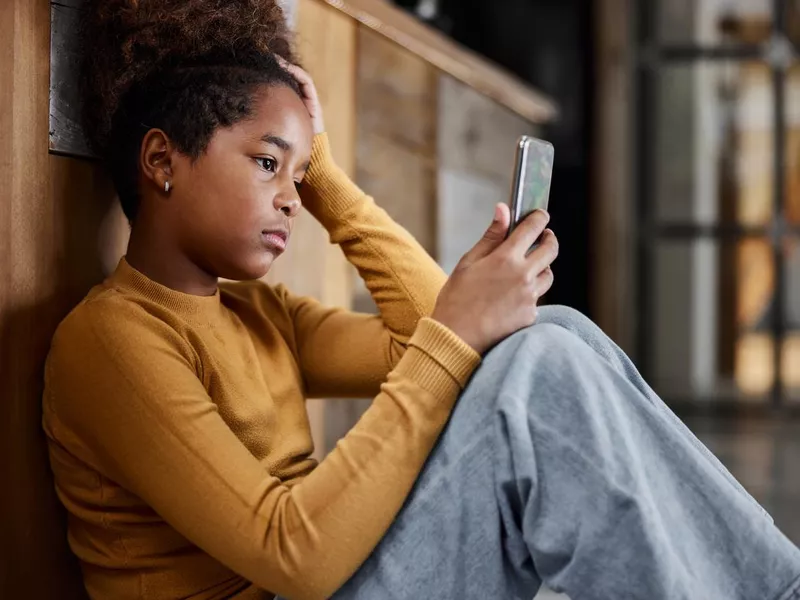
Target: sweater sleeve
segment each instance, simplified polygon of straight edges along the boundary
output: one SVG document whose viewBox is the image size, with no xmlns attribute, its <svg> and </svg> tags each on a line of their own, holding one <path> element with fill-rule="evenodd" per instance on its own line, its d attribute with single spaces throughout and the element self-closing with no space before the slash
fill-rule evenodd
<svg viewBox="0 0 800 600">
<path fill-rule="evenodd" d="M 292 599 L 328 598 L 367 558 L 398 513 L 445 423 L 457 398 L 479 359 L 456 335 L 432 320 L 422 319 L 408 342 L 408 347 L 362 419 L 319 466 L 298 484 L 288 486 L 267 471 L 227 426 L 204 387 L 202 369 L 192 349 L 176 332 L 157 319 L 125 304 L 108 302 L 93 309 L 90 319 L 74 313 L 60 328 L 54 340 L 46 370 L 48 394 L 43 402 L 50 435 L 94 468 L 138 495 L 177 531 L 225 565 L 262 588 Z"/>
<path fill-rule="evenodd" d="M 311 395 L 354 396 L 364 391 L 365 384 L 377 386 L 398 362 L 420 319 L 431 314 L 447 276 L 414 238 L 350 180 L 334 163 L 326 134 L 315 136 L 310 166 L 304 182 L 303 204 L 328 231 L 331 242 L 340 246 L 349 262 L 357 268 L 379 310 L 380 319 L 322 306 L 313 299 L 294 296 L 282 288 L 278 290 L 293 321 L 301 368 Z"/>
</svg>

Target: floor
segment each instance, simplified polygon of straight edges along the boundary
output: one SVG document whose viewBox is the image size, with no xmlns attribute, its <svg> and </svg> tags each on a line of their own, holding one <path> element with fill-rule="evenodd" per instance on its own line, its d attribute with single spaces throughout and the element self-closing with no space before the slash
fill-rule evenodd
<svg viewBox="0 0 800 600">
<path fill-rule="evenodd" d="M 778 526 L 794 543 L 800 545 L 800 417 L 784 419 L 686 417 L 685 421 L 694 432 L 718 457 L 744 486 L 770 513 Z M 542 590 L 535 600 L 567 600 L 566 596 L 556 594 L 547 590 Z"/>
</svg>

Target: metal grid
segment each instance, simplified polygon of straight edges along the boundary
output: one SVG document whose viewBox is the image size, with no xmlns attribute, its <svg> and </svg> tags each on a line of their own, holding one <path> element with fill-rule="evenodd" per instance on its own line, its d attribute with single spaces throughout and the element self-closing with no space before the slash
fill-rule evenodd
<svg viewBox="0 0 800 600">
<path fill-rule="evenodd" d="M 789 0 L 772 0 L 772 35 L 767 44 L 708 47 L 696 45 L 660 45 L 657 38 L 658 1 L 635 2 L 637 13 L 634 22 L 637 51 L 635 82 L 636 99 L 634 153 L 635 159 L 634 180 L 636 221 L 638 225 L 636 294 L 639 311 L 636 326 L 636 349 L 639 366 L 646 378 L 652 373 L 649 332 L 654 321 L 654 291 L 653 270 L 656 242 L 666 240 L 688 240 L 711 239 L 723 242 L 737 241 L 749 237 L 767 238 L 771 244 L 776 276 L 769 332 L 774 338 L 774 380 L 767 408 L 783 410 L 786 406 L 781 370 L 783 343 L 787 333 L 785 255 L 783 249 L 784 240 L 788 237 L 800 238 L 800 228 L 787 223 L 785 217 L 785 176 L 786 134 L 785 95 L 786 72 L 796 57 L 796 50 L 787 34 Z M 657 103 L 656 76 L 662 66 L 703 61 L 746 61 L 757 60 L 769 65 L 772 73 L 773 115 L 773 217 L 771 223 L 762 227 L 754 227 L 723 223 L 715 224 L 681 223 L 660 225 L 654 216 L 655 146 Z M 739 398 L 722 398 L 715 396 L 712 402 L 695 403 L 694 408 L 728 411 L 743 403 Z M 685 399 L 676 400 L 672 404 L 685 404 Z"/>
</svg>

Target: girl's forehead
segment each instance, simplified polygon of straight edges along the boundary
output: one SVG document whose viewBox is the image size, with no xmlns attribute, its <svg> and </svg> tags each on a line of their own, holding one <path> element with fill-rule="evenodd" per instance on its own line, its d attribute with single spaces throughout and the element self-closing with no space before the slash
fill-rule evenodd
<svg viewBox="0 0 800 600">
<path fill-rule="evenodd" d="M 253 142 L 261 142 L 279 147 L 283 151 L 301 155 L 310 155 L 313 138 L 313 128 L 309 114 L 303 102 L 295 92 L 287 87 L 281 86 L 268 89 L 265 93 L 259 93 L 253 99 L 249 117 L 236 123 L 229 128 L 221 129 L 215 137 L 217 141 L 224 144 L 242 141 Z"/>
</svg>

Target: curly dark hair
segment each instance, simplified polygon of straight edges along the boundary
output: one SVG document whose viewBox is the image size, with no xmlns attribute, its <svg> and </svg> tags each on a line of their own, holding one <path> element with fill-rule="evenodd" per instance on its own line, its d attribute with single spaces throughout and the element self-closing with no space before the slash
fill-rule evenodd
<svg viewBox="0 0 800 600">
<path fill-rule="evenodd" d="M 260 86 L 284 85 L 300 93 L 297 81 L 276 61 L 275 54 L 295 63 L 291 36 L 282 10 L 276 0 L 87 0 L 82 32 L 83 59 L 81 85 L 84 105 L 83 124 L 90 143 L 106 163 L 127 218 L 134 223 L 139 203 L 138 176 L 138 156 L 143 137 L 149 129 L 160 128 L 167 133 L 180 151 L 195 159 L 203 154 L 216 128 L 229 126 L 250 116 L 253 96 Z"/>
</svg>

